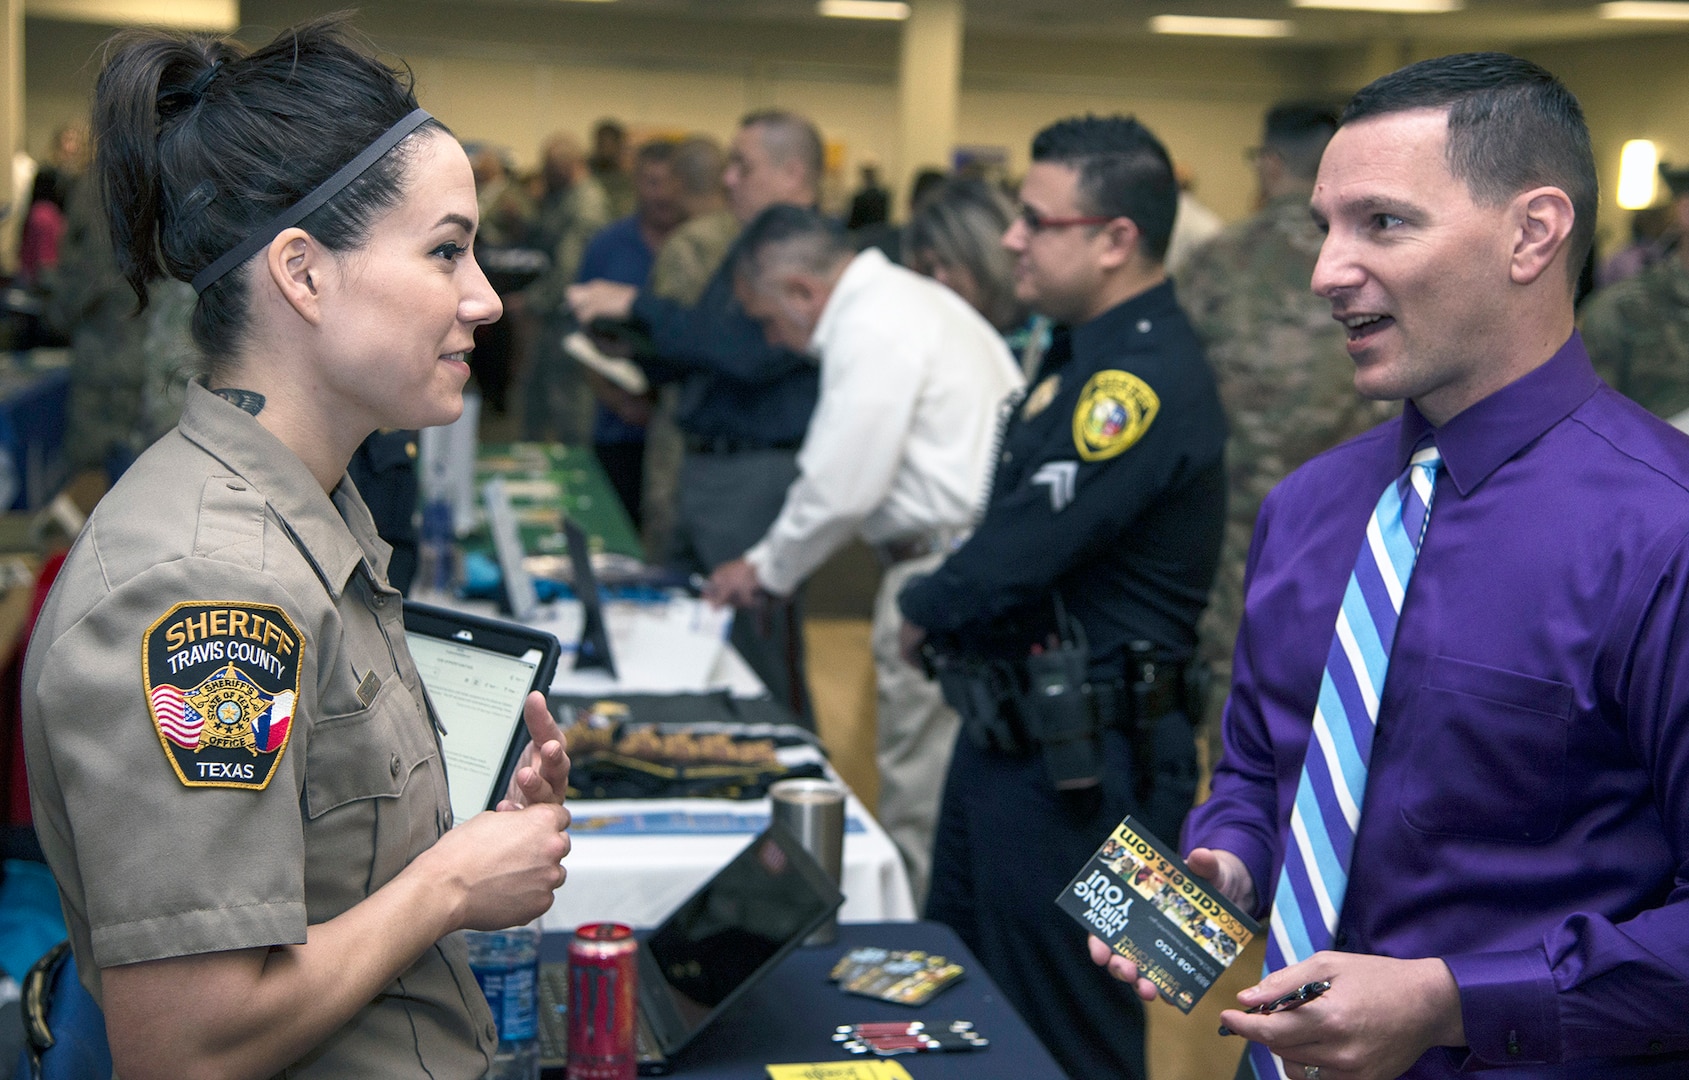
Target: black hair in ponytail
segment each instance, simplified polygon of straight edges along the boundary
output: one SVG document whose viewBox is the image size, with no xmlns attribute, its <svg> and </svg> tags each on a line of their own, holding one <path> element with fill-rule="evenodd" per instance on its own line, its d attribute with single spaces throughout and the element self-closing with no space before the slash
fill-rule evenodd
<svg viewBox="0 0 1689 1080">
<path fill-rule="evenodd" d="M 290 30 L 249 55 L 237 42 L 139 29 L 114 36 L 94 94 L 96 167 L 119 266 L 145 308 L 148 283 L 165 275 L 188 281 L 282 210 L 300 200 L 417 107 L 409 73 L 392 70 L 353 43 L 342 15 L 330 15 Z M 301 227 L 331 251 L 353 250 L 365 243 L 375 218 L 401 201 L 409 138 L 301 222 Z M 239 267 L 206 287 L 193 312 L 192 335 L 215 365 L 238 351 L 247 323 L 250 273 Z M 431 120 L 418 130 L 445 130 Z"/>
</svg>

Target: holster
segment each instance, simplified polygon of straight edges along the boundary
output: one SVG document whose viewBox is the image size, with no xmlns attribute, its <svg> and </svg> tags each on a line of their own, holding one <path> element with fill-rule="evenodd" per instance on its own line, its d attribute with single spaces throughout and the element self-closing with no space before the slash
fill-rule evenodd
<svg viewBox="0 0 1689 1080">
<path fill-rule="evenodd" d="M 1031 741 L 1040 749 L 1048 777 L 1058 791 L 1075 790 L 1097 786 L 1100 779 L 1099 725 L 1086 677 L 1089 663 L 1088 648 L 1065 642 L 1057 647 L 1029 655 L 1025 660 L 1026 684 L 1020 699 L 1021 716 Z"/>
<path fill-rule="evenodd" d="M 1173 661 L 1160 658 L 1157 647 L 1149 641 L 1132 641 L 1128 647 L 1126 681 L 1131 709 L 1130 717 L 1123 725 L 1132 742 L 1134 754 L 1134 789 L 1139 803 L 1147 800 L 1154 785 L 1156 752 L 1156 731 L 1161 719 L 1171 713 L 1182 712 L 1187 722 L 1195 728 L 1201 721 L 1212 672 L 1204 661 L 1194 658 L 1188 661 Z"/>
<path fill-rule="evenodd" d="M 964 733 L 980 749 L 996 749 L 1013 754 L 1023 753 L 1028 745 L 1017 708 L 1018 688 L 1013 666 L 1006 661 L 955 656 L 941 652 L 929 645 L 922 648 L 922 655 L 927 674 L 937 681 L 946 703 L 958 713 Z"/>
</svg>

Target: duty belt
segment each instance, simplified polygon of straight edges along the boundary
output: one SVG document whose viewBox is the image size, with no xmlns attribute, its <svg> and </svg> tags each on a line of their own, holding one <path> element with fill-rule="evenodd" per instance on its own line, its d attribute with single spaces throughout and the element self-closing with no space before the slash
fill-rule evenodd
<svg viewBox="0 0 1689 1080">
<path fill-rule="evenodd" d="M 1186 692 L 1187 664 L 1180 662 L 1160 661 L 1136 657 L 1127 657 L 1127 676 L 1114 680 L 1085 682 L 1084 689 L 1091 703 L 1091 710 L 1099 728 L 1115 727 L 1129 730 L 1141 723 L 1187 707 Z M 1191 723 L 1196 724 L 1201 717 L 1190 716 Z"/>
<path fill-rule="evenodd" d="M 1132 642 L 1117 679 L 1088 679 L 1085 650 L 1066 644 L 1031 654 L 1022 662 L 944 657 L 935 651 L 928 654 L 947 702 L 960 714 L 967 737 L 978 746 L 1012 754 L 1039 753 L 1057 790 L 1076 790 L 1096 785 L 1101 774 L 1099 734 L 1110 727 L 1121 731 L 1132 744 L 1137 795 L 1145 799 L 1153 783 L 1156 730 L 1162 718 L 1182 711 L 1194 725 L 1202 714 L 1200 663 L 1159 659 L 1150 642 Z"/>
</svg>

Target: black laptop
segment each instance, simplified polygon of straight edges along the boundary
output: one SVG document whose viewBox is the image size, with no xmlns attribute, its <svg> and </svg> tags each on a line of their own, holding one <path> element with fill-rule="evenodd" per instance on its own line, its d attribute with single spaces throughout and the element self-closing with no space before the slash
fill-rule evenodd
<svg viewBox="0 0 1689 1080">
<path fill-rule="evenodd" d="M 844 898 L 820 866 L 784 827 L 773 823 L 638 944 L 638 1013 L 639 1073 L 656 1076 L 670 1071 L 672 1058 L 719 1017 L 841 906 Z M 567 962 L 542 963 L 541 1027 L 542 1067 L 561 1077 L 567 1054 Z"/>
</svg>

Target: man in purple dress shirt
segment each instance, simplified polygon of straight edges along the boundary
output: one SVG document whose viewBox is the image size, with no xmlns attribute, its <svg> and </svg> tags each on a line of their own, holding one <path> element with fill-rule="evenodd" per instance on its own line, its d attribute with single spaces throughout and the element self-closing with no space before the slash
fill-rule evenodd
<svg viewBox="0 0 1689 1080">
<path fill-rule="evenodd" d="M 1358 390 L 1373 398 L 1407 398 L 1402 417 L 1314 459 L 1273 490 L 1256 523 L 1221 760 L 1210 800 L 1189 817 L 1184 836 L 1191 865 L 1258 917 L 1270 911 L 1338 607 L 1375 503 L 1428 434 L 1443 455 L 1427 532 L 1406 592 L 1382 693 L 1346 893 L 1330 950 L 1274 973 L 1238 996 L 1244 1008 L 1269 1001 L 1309 981 L 1330 980 L 1330 992 L 1300 1009 L 1268 1015 L 1223 1012 L 1224 1024 L 1282 1057 L 1288 1077 L 1333 1080 L 1442 1077 L 1498 1066 L 1509 1079 L 1689 1077 L 1689 455 L 1689 440 L 1600 383 L 1573 326 L 1572 286 L 1592 240 L 1597 194 L 1587 130 L 1575 99 L 1546 71 L 1510 56 L 1479 54 L 1424 61 L 1379 80 L 1356 95 L 1323 158 L 1311 209 L 1327 234 L 1311 284 L 1347 328 Z M 1154 988 L 1093 940 L 1093 957 L 1149 998 Z"/>
</svg>

